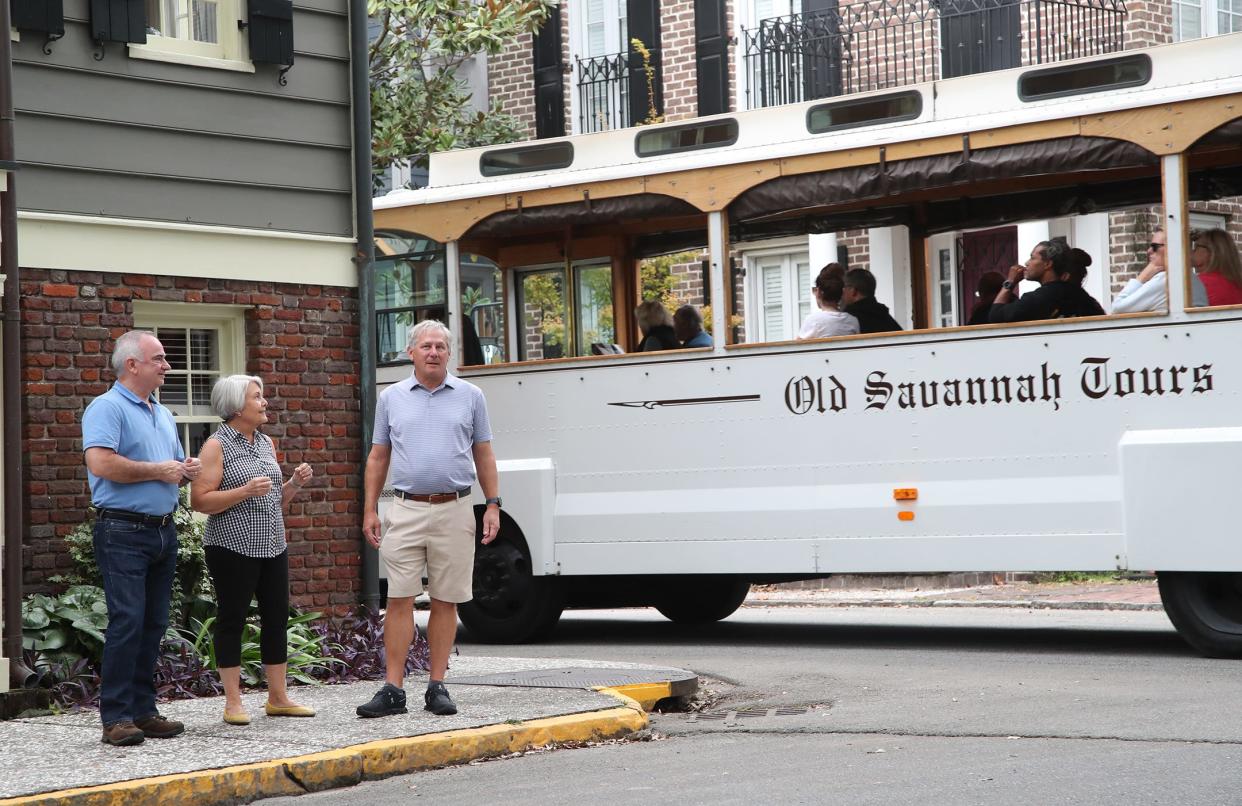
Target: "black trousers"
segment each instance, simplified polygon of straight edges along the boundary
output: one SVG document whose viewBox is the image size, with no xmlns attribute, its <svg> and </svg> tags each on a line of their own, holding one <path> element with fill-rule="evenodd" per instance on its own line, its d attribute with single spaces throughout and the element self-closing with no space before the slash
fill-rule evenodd
<svg viewBox="0 0 1242 806">
<path fill-rule="evenodd" d="M 207 564 L 217 596 L 217 613 L 213 634 L 217 668 L 230 668 L 240 666 L 242 633 L 250 601 L 255 597 L 259 607 L 261 660 L 264 665 L 284 664 L 287 660 L 287 626 L 289 611 L 288 557 L 286 551 L 273 558 L 252 558 L 219 546 L 206 546 L 205 551 Z"/>
</svg>

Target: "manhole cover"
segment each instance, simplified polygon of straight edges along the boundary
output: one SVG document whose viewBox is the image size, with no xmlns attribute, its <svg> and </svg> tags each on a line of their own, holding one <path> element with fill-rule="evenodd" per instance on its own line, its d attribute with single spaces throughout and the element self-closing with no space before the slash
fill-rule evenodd
<svg viewBox="0 0 1242 806">
<path fill-rule="evenodd" d="M 445 680 L 446 684 L 588 689 L 598 687 L 610 687 L 641 684 L 670 683 L 672 696 L 686 696 L 697 691 L 697 675 L 686 670 L 676 669 L 604 668 L 566 667 L 562 668 L 527 670 L 462 677 L 455 677 Z"/>
</svg>

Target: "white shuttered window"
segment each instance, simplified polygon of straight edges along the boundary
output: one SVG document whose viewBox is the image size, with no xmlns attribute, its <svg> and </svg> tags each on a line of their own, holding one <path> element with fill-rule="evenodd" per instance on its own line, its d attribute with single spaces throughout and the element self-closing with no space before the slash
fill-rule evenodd
<svg viewBox="0 0 1242 806">
<path fill-rule="evenodd" d="M 747 256 L 748 276 L 754 278 L 753 283 L 748 289 L 751 298 L 758 301 L 753 341 L 777 341 L 795 338 L 803 321 L 811 311 L 814 304 L 811 289 L 812 280 L 808 252 L 765 253 Z"/>
</svg>

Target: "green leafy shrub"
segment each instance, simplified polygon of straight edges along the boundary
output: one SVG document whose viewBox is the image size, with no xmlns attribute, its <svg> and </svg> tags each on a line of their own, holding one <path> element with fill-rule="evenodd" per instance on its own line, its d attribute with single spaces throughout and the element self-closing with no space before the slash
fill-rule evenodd
<svg viewBox="0 0 1242 806">
<path fill-rule="evenodd" d="M 317 683 L 317 679 L 331 664 L 340 662 L 332 658 L 322 633 L 314 629 L 311 623 L 323 614 L 316 612 L 298 614 L 292 609 L 287 628 L 287 677 L 303 684 Z M 260 629 L 254 621 L 254 608 L 243 627 L 240 666 L 240 675 L 244 685 L 254 687 L 262 680 L 261 637 Z M 203 621 L 194 621 L 193 646 L 209 668 L 217 668 L 212 632 L 216 617 L 212 616 Z"/>
<path fill-rule="evenodd" d="M 51 663 L 71 663 L 84 658 L 97 662 L 101 659 L 105 633 L 108 622 L 107 609 L 103 589 L 92 585 L 74 585 L 59 596 L 36 594 L 26 598 L 22 604 L 23 648 L 39 653 Z"/>
<path fill-rule="evenodd" d="M 201 607 L 200 600 L 214 601 L 214 593 L 207 567 L 203 542 L 205 522 L 195 516 L 188 506 L 188 491 L 182 487 L 179 504 L 174 514 L 174 521 L 179 543 L 176 572 L 173 583 L 170 604 L 170 620 L 174 627 L 183 628 L 189 625 L 192 616 Z M 70 573 L 51 577 L 50 582 L 65 584 L 102 587 L 103 579 L 96 560 L 93 543 L 94 514 L 64 537 L 73 563 L 73 569 Z"/>
</svg>

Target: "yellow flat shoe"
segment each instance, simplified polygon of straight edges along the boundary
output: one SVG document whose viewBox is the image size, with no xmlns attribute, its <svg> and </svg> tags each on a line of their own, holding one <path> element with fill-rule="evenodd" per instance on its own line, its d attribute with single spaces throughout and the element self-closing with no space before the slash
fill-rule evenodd
<svg viewBox="0 0 1242 806">
<path fill-rule="evenodd" d="M 312 717 L 316 715 L 316 711 L 312 707 L 298 705 L 288 706 L 278 706 L 268 703 L 265 707 L 265 711 L 268 716 L 281 717 Z"/>
<path fill-rule="evenodd" d="M 228 724 L 242 726 L 249 725 L 251 721 L 249 714 L 245 712 L 233 713 L 226 711 L 223 717 L 223 721 Z"/>
</svg>

